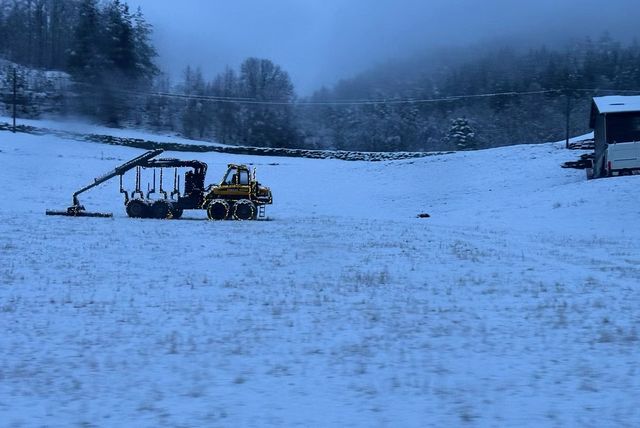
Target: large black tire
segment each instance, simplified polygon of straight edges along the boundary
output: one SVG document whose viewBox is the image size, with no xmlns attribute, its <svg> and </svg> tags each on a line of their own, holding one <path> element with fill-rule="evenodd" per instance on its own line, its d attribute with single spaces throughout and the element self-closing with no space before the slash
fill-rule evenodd
<svg viewBox="0 0 640 428">
<path fill-rule="evenodd" d="M 255 204 L 251 201 L 247 199 L 243 199 L 235 203 L 233 211 L 233 218 L 236 220 L 243 221 L 254 220 L 257 214 L 257 210 Z"/>
<path fill-rule="evenodd" d="M 151 217 L 157 219 L 165 219 L 169 218 L 171 211 L 171 205 L 167 201 L 161 200 L 157 200 L 151 207 Z"/>
<path fill-rule="evenodd" d="M 185 211 L 181 208 L 172 207 L 171 212 L 171 218 L 176 220 L 181 218 L 184 212 Z"/>
<path fill-rule="evenodd" d="M 219 221 L 224 220 L 228 218 L 230 212 L 230 208 L 228 202 L 223 200 L 218 199 L 212 201 L 207 207 L 207 214 L 209 219 L 212 220 Z"/>
<path fill-rule="evenodd" d="M 134 218 L 149 218 L 151 211 L 151 207 L 145 202 L 139 199 L 134 199 L 129 201 L 126 207 L 126 212 L 129 217 Z"/>
</svg>

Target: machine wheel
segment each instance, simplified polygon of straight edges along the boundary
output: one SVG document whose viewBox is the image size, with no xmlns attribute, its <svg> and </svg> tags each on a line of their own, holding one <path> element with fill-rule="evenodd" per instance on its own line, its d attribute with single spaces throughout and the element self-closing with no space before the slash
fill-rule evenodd
<svg viewBox="0 0 640 428">
<path fill-rule="evenodd" d="M 230 209 L 229 204 L 224 200 L 218 199 L 213 201 L 208 205 L 207 210 L 208 218 L 211 220 L 217 220 L 215 221 L 225 220 L 229 215 Z"/>
<path fill-rule="evenodd" d="M 256 218 L 257 210 L 255 204 L 251 201 L 247 199 L 237 201 L 235 205 L 233 211 L 233 219 L 243 221 L 252 220 Z"/>
<path fill-rule="evenodd" d="M 161 200 L 157 200 L 151 207 L 151 217 L 157 219 L 167 219 L 171 211 L 171 206 L 167 201 Z"/>
<path fill-rule="evenodd" d="M 127 215 L 132 218 L 149 218 L 151 211 L 151 207 L 145 202 L 139 199 L 133 199 L 127 204 L 126 209 Z"/>
<path fill-rule="evenodd" d="M 181 208 L 172 207 L 171 210 L 171 218 L 176 220 L 181 218 L 184 212 L 185 211 Z"/>
</svg>

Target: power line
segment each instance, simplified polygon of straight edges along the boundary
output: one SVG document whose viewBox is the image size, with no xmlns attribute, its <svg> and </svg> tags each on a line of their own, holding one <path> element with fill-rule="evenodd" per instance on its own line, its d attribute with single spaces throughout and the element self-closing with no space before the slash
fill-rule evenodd
<svg viewBox="0 0 640 428">
<path fill-rule="evenodd" d="M 560 93 L 564 90 L 548 90 L 521 92 L 504 92 L 451 96 L 439 98 L 427 98 L 419 99 L 415 98 L 399 99 L 344 100 L 340 101 L 288 101 L 266 100 L 259 100 L 247 98 L 204 96 L 159 92 L 144 92 L 138 91 L 116 90 L 118 92 L 132 95 L 184 99 L 188 99 L 221 103 L 259 105 L 284 106 L 360 106 L 421 104 L 447 102 L 471 99 L 487 98 L 509 96 L 517 96 L 534 95 L 554 93 Z"/>
<path fill-rule="evenodd" d="M 245 97 L 185 94 L 160 91 L 145 91 L 121 89 L 112 89 L 112 91 L 127 95 L 174 99 L 190 100 L 215 103 L 274 106 L 348 106 L 404 105 L 411 105 L 437 103 L 488 98 L 556 94 L 565 94 L 569 92 L 584 92 L 588 93 L 601 92 L 640 93 L 640 90 L 620 89 L 587 89 L 581 88 L 573 89 L 567 88 L 565 89 L 552 89 L 533 91 L 512 91 L 475 94 L 455 95 L 436 98 L 395 98 L 348 100 L 324 101 L 297 101 L 263 100 Z M 105 89 L 96 85 L 83 82 L 70 82 L 69 85 L 82 86 L 95 89 Z M 56 76 L 52 79 L 61 79 L 63 76 Z"/>
<path fill-rule="evenodd" d="M 326 101 L 291 101 L 269 100 L 259 100 L 254 98 L 204 95 L 184 94 L 169 92 L 147 91 L 141 91 L 121 89 L 114 89 L 113 91 L 128 95 L 145 96 L 164 98 L 182 99 L 213 102 L 218 103 L 238 104 L 284 106 L 360 106 L 385 105 L 421 104 L 456 101 L 470 99 L 488 98 L 506 96 L 517 96 L 536 95 L 554 93 L 560 93 L 564 90 L 555 89 L 519 92 L 515 91 L 450 96 L 437 98 L 408 98 L 400 99 L 396 98 L 380 99 L 348 100 Z M 75 82 L 72 84 L 99 89 L 97 85 L 81 82 Z"/>
<path fill-rule="evenodd" d="M 387 99 L 320 101 L 293 101 L 259 100 L 252 98 L 226 97 L 220 96 L 194 95 L 165 92 L 150 92 L 118 90 L 118 92 L 132 95 L 204 101 L 219 103 L 276 106 L 364 106 L 387 105 L 404 105 L 437 103 L 476 99 L 503 97 L 553 94 L 564 94 L 571 91 L 590 92 L 609 92 L 640 93 L 640 90 L 591 89 L 548 89 L 550 90 L 528 91 L 520 92 L 514 91 L 450 96 L 438 98 L 411 98 L 399 99 L 395 98 Z"/>
</svg>

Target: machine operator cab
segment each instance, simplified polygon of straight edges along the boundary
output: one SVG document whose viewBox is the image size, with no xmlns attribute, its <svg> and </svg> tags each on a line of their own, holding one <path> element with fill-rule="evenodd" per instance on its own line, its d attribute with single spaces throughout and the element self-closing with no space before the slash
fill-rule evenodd
<svg viewBox="0 0 640 428">
<path fill-rule="evenodd" d="M 209 186 L 202 207 L 207 210 L 209 218 L 213 220 L 222 220 L 232 218 L 238 220 L 249 220 L 264 216 L 264 205 L 272 204 L 272 195 L 270 189 L 259 184 L 256 179 L 256 172 L 245 165 L 229 164 L 226 172 L 220 184 Z"/>
<path fill-rule="evenodd" d="M 216 196 L 225 199 L 250 199 L 254 188 L 251 186 L 255 184 L 255 180 L 252 180 L 251 170 L 247 166 L 230 164 L 226 173 L 221 183 L 217 186 L 212 186 L 211 189 Z"/>
<path fill-rule="evenodd" d="M 230 165 L 228 170 L 220 186 L 250 186 L 250 175 L 248 167 L 242 166 Z"/>
</svg>

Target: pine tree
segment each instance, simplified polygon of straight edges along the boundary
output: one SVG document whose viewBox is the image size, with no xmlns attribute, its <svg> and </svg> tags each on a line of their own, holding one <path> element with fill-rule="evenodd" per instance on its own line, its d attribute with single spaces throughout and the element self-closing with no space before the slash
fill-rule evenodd
<svg viewBox="0 0 640 428">
<path fill-rule="evenodd" d="M 144 84 L 150 84 L 155 76 L 160 73 L 154 61 L 158 54 L 151 41 L 152 27 L 144 18 L 141 8 L 138 8 L 133 17 L 133 34 L 135 49 L 135 60 L 136 74 L 140 82 Z"/>
<path fill-rule="evenodd" d="M 77 108 L 81 114 L 85 114 L 96 117 L 99 112 L 95 100 L 98 96 L 104 71 L 107 67 L 105 59 L 101 52 L 101 39 L 99 31 L 101 19 L 98 7 L 97 0 L 82 0 L 79 6 L 79 17 L 72 36 L 71 47 L 68 54 L 68 68 L 77 84 L 76 91 L 79 95 Z"/>
<path fill-rule="evenodd" d="M 69 70 L 74 78 L 80 85 L 79 91 L 82 101 L 80 110 L 113 125 L 118 125 L 133 112 L 139 117 L 139 111 L 135 111 L 134 106 L 141 101 L 130 95 L 131 91 L 139 88 L 148 89 L 158 71 L 153 62 L 156 53 L 149 40 L 151 29 L 144 19 L 140 10 L 132 16 L 126 3 L 119 0 L 111 0 L 100 7 L 97 0 L 80 0 L 78 21 L 75 26 L 69 58 Z"/>
<path fill-rule="evenodd" d="M 101 38 L 101 47 L 106 56 L 106 59 L 110 69 L 115 72 L 118 79 L 125 78 L 129 84 L 134 83 L 137 78 L 135 46 L 134 33 L 132 21 L 128 6 L 120 2 L 120 0 L 115 0 L 107 5 L 104 15 L 105 19 L 104 33 Z"/>
<path fill-rule="evenodd" d="M 469 122 L 466 118 L 458 118 L 453 120 L 447 137 L 447 141 L 459 150 L 472 150 L 476 148 L 476 141 L 475 134 Z"/>
</svg>

